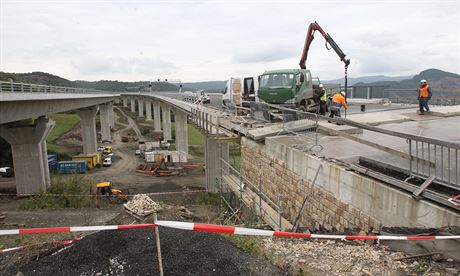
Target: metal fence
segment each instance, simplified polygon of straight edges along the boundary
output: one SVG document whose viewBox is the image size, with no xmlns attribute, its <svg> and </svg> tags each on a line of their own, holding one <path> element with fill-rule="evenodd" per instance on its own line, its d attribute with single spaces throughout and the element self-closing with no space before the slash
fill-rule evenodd
<svg viewBox="0 0 460 276">
<path fill-rule="evenodd" d="M 459 157 L 458 152 L 460 148 L 459 144 L 448 143 L 443 141 L 435 141 L 433 142 L 412 138 L 407 139 L 408 145 L 408 151 L 410 156 L 409 165 L 410 172 L 414 175 L 426 178 L 434 176 L 437 182 L 445 186 L 458 190 L 460 190 L 459 169 Z"/>
<path fill-rule="evenodd" d="M 221 165 L 221 174 L 233 176 L 237 185 L 239 193 L 238 195 L 240 200 L 244 202 L 243 197 L 244 196 L 251 199 L 252 205 L 246 207 L 252 208 L 257 211 L 259 215 L 265 219 L 268 224 L 273 225 L 278 229 L 282 229 L 283 225 L 282 223 L 283 219 L 283 210 L 281 206 L 281 200 L 279 200 L 279 204 L 277 204 L 270 199 L 263 191 L 262 180 L 259 181 L 258 185 L 254 184 L 245 177 L 235 168 L 233 166 L 223 159 L 220 159 Z M 264 207 L 264 203 L 271 207 L 272 209 L 276 211 L 276 214 L 270 212 Z M 224 192 L 222 185 L 221 187 L 221 193 Z M 227 183 L 228 186 L 232 184 Z M 226 182 L 223 179 L 222 182 Z"/>
<path fill-rule="evenodd" d="M 118 93 L 116 92 L 104 91 L 91 89 L 75 88 L 69 87 L 51 86 L 34 84 L 22 83 L 8 82 L 0 81 L 0 93 L 78 93 L 83 94 L 81 93 L 92 94 L 103 94 Z"/>
</svg>

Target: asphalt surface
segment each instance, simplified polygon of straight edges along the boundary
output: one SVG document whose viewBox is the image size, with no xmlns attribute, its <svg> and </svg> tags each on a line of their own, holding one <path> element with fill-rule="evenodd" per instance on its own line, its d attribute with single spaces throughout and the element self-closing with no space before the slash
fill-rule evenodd
<svg viewBox="0 0 460 276">
<path fill-rule="evenodd" d="M 26 275 L 159 275 L 157 252 L 153 229 L 137 229 L 133 230 L 111 231 L 102 231 L 86 237 L 79 242 L 66 248 L 44 255 L 27 263 L 9 267 L 7 271 L 3 271 L 1 275 L 16 275 L 19 271 Z M 262 258 L 249 255 L 236 248 L 231 241 L 221 235 L 164 228 L 160 228 L 160 235 L 164 275 L 281 275 L 286 275 L 284 271 L 270 264 Z"/>
</svg>

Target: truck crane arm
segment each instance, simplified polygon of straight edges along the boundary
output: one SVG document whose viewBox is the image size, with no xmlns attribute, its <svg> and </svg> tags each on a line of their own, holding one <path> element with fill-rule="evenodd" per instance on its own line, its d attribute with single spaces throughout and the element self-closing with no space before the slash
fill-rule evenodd
<svg viewBox="0 0 460 276">
<path fill-rule="evenodd" d="M 345 58 L 346 56 L 340 48 L 335 42 L 330 35 L 323 30 L 316 21 L 315 22 L 310 24 L 308 29 L 306 38 L 301 58 L 299 65 L 300 65 L 301 69 L 306 69 L 306 68 L 305 64 L 307 59 L 309 49 L 312 42 L 314 38 L 314 33 L 315 31 L 319 31 L 326 41 L 326 48 L 329 49 L 328 44 L 331 46 L 339 57 L 340 57 L 341 61 L 345 63 L 345 67 L 347 68 L 350 63 L 350 60 Z"/>
</svg>

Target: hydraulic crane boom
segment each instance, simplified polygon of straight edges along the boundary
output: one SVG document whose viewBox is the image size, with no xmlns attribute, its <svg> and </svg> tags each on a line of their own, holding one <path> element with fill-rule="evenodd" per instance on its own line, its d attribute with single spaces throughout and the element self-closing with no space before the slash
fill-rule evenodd
<svg viewBox="0 0 460 276">
<path fill-rule="evenodd" d="M 315 31 L 319 31 L 326 41 L 326 48 L 329 49 L 327 45 L 329 44 L 331 47 L 345 64 L 345 68 L 347 68 L 350 63 L 350 60 L 345 58 L 346 56 L 340 48 L 335 42 L 330 35 L 323 30 L 316 21 L 315 22 L 310 24 L 308 29 L 306 38 L 301 58 L 299 65 L 300 65 L 301 69 L 306 69 L 306 68 L 305 64 L 307 59 L 309 49 L 312 42 L 314 38 L 314 33 Z"/>
</svg>

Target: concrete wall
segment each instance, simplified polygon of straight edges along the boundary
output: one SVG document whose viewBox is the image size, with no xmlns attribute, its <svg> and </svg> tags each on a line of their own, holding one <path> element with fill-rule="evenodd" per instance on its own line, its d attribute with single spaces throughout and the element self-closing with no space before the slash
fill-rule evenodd
<svg viewBox="0 0 460 276">
<path fill-rule="evenodd" d="M 346 170 L 338 165 L 288 146 L 278 141 L 274 137 L 265 139 L 265 145 L 245 138 L 242 139 L 242 153 L 241 171 L 245 177 L 258 186 L 260 178 L 264 192 L 276 203 L 281 196 L 284 217 L 293 222 L 306 195 L 307 205 L 300 224 L 313 229 L 325 228 L 329 230 L 360 229 L 367 232 L 372 228 L 380 228 L 381 226 L 430 227 L 436 228 L 448 225 L 460 226 L 460 215 L 454 212 L 438 206 L 424 200 L 416 201 L 408 194 L 371 179 Z M 322 164 L 315 185 L 311 184 L 317 169 Z"/>
</svg>

